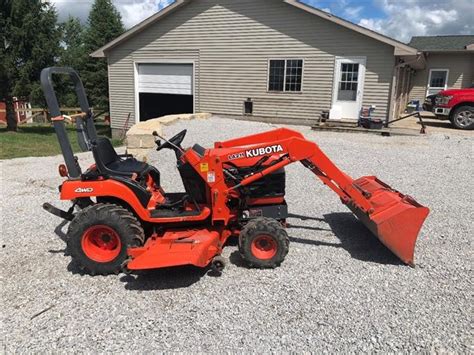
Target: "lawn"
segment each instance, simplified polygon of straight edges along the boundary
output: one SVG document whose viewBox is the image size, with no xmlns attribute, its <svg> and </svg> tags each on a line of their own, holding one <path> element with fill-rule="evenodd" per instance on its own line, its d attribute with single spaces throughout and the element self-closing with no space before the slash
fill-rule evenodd
<svg viewBox="0 0 474 355">
<path fill-rule="evenodd" d="M 59 145 L 53 126 L 48 124 L 29 124 L 19 126 L 17 132 L 8 132 L 5 127 L 0 128 L 0 159 L 8 159 L 21 157 L 42 156 L 49 156 L 61 154 Z M 77 142 L 77 136 L 74 126 L 68 124 L 67 129 L 68 135 L 74 152 L 79 152 L 81 151 Z M 110 127 L 103 124 L 96 124 L 97 135 L 110 137 Z M 112 145 L 117 146 L 122 144 L 121 140 L 112 139 Z"/>
</svg>

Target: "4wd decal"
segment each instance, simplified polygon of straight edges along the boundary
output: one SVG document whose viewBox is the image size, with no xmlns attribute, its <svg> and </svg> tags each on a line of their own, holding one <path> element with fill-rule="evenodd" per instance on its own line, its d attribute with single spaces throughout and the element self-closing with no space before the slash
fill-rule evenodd
<svg viewBox="0 0 474 355">
<path fill-rule="evenodd" d="M 94 191 L 94 189 L 89 187 L 90 188 L 83 188 L 79 187 L 74 190 L 75 193 L 90 193 Z"/>
</svg>

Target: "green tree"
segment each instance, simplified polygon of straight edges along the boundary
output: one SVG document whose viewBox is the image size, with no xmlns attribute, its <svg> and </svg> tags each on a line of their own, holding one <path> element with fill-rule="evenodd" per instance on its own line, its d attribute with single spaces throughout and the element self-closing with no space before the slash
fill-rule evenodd
<svg viewBox="0 0 474 355">
<path fill-rule="evenodd" d="M 85 30 L 79 19 L 75 17 L 70 16 L 64 23 L 60 24 L 61 34 L 61 52 L 59 62 L 61 66 L 71 67 L 80 73 L 84 63 L 87 54 L 86 54 L 83 43 Z M 78 106 L 77 97 L 72 84 L 68 78 L 56 78 L 56 86 L 58 93 L 58 97 L 61 104 L 68 107 L 74 107 Z"/>
<path fill-rule="evenodd" d="M 33 105 L 44 104 L 43 94 L 40 87 L 39 78 L 42 68 L 55 64 L 59 50 L 60 31 L 57 25 L 57 16 L 54 7 L 39 0 L 3 0 L 0 15 L 1 20 L 0 45 L 1 50 L 0 59 L 0 99 L 4 100 L 6 104 L 8 130 L 15 130 L 17 126 L 14 113 L 13 97 L 28 99 Z"/>
<path fill-rule="evenodd" d="M 61 46 L 62 48 L 60 62 L 61 66 L 67 66 L 80 69 L 84 60 L 85 52 L 83 43 L 84 37 L 84 28 L 79 19 L 75 17 L 70 16 L 65 22 L 60 25 L 62 35 L 61 40 Z"/>
<path fill-rule="evenodd" d="M 88 18 L 88 27 L 85 33 L 84 40 L 84 46 L 85 50 L 88 55 L 99 48 L 120 35 L 125 31 L 122 23 L 120 14 L 114 6 L 111 0 L 95 0 Z M 105 110 L 109 110 L 108 89 L 107 60 L 103 58 L 94 58 L 87 56 L 83 67 L 81 73 L 90 102 L 93 107 Z"/>
</svg>

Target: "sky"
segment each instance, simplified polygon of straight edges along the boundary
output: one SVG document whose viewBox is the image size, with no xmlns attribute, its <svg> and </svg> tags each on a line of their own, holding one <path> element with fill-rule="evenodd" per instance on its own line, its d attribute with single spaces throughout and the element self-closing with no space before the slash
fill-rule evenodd
<svg viewBox="0 0 474 355">
<path fill-rule="evenodd" d="M 408 42 L 412 36 L 457 34 L 474 34 L 474 0 L 301 0 L 308 4 L 360 25 L 384 34 L 403 42 Z M 152 15 L 157 11 L 171 4 L 174 0 L 112 0 L 114 4 L 121 13 L 123 22 L 127 29 Z M 78 17 L 82 20 L 86 20 L 93 0 L 50 0 L 55 6 L 58 12 L 60 21 L 64 20 L 70 15 Z"/>
</svg>

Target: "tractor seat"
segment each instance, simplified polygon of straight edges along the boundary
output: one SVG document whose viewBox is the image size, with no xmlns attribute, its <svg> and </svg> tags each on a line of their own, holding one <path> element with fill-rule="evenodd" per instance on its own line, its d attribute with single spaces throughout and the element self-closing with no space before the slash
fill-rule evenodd
<svg viewBox="0 0 474 355">
<path fill-rule="evenodd" d="M 135 173 L 139 174 L 146 170 L 149 165 L 147 163 L 139 161 L 134 158 L 128 157 L 130 158 L 123 159 L 119 157 L 120 160 L 116 160 L 106 165 L 108 169 L 115 171 L 126 173 Z"/>
<path fill-rule="evenodd" d="M 154 182 L 158 187 L 160 183 L 160 173 L 156 168 L 144 162 L 138 161 L 130 155 L 118 155 L 111 143 L 110 140 L 104 137 L 99 137 L 93 145 L 92 150 L 98 171 L 102 174 L 114 176 L 114 175 L 131 177 L 134 174 L 138 174 L 138 180 L 150 174 Z"/>
</svg>

